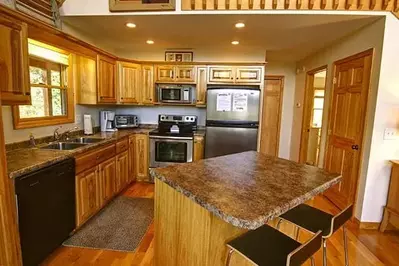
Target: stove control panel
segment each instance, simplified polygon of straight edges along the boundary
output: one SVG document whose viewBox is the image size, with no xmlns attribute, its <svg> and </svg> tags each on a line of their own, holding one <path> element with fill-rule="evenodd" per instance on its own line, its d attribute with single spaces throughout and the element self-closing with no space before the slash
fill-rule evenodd
<svg viewBox="0 0 399 266">
<path fill-rule="evenodd" d="M 170 122 L 179 123 L 183 122 L 188 123 L 195 123 L 197 120 L 197 116 L 189 115 L 159 115 L 159 122 Z"/>
</svg>

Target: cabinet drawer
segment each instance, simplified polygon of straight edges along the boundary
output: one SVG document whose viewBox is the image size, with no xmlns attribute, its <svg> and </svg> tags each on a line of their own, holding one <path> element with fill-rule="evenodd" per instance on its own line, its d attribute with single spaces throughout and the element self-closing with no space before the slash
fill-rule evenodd
<svg viewBox="0 0 399 266">
<path fill-rule="evenodd" d="M 124 138 L 126 139 L 121 140 L 116 143 L 116 154 L 118 154 L 127 150 L 128 150 L 129 145 L 128 138 Z"/>
<path fill-rule="evenodd" d="M 87 153 L 76 158 L 76 173 L 79 173 L 83 171 L 91 168 L 110 158 L 115 156 L 116 152 L 115 151 L 115 145 L 113 144 L 106 147 L 98 149 L 92 152 L 88 153 Z"/>
</svg>

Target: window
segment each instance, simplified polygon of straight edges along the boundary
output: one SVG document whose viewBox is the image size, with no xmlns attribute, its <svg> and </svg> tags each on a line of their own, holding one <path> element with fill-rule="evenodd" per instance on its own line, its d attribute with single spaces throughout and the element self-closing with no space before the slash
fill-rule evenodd
<svg viewBox="0 0 399 266">
<path fill-rule="evenodd" d="M 70 123 L 74 121 L 73 102 L 73 93 L 70 87 L 68 71 L 69 56 L 52 50 L 46 45 L 40 46 L 40 43 L 30 40 L 29 47 L 29 52 L 30 56 L 29 63 L 30 82 L 31 92 L 31 105 L 22 105 L 14 108 L 14 125 L 15 129 L 51 125 L 65 123 Z"/>
</svg>

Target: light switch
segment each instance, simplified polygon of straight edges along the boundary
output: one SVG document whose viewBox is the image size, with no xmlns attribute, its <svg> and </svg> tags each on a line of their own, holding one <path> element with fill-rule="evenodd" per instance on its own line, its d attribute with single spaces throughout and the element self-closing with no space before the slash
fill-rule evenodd
<svg viewBox="0 0 399 266">
<path fill-rule="evenodd" d="M 398 130 L 395 128 L 386 128 L 384 132 L 384 140 L 394 140 L 398 138 Z"/>
</svg>

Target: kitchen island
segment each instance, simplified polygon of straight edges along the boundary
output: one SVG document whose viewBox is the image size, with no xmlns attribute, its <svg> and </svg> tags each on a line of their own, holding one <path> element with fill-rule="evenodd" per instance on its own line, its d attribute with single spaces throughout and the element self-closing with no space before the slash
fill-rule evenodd
<svg viewBox="0 0 399 266">
<path fill-rule="evenodd" d="M 151 174 L 155 179 L 155 255 L 154 262 L 156 266 L 167 266 L 192 265 L 205 266 L 224 265 L 227 253 L 227 249 L 225 243 L 247 231 L 255 229 L 272 220 L 292 208 L 314 197 L 340 181 L 340 175 L 328 173 L 321 169 L 270 156 L 263 155 L 253 151 L 202 160 L 195 163 L 177 164 L 164 168 L 152 169 Z M 252 265 L 240 256 L 234 255 L 230 265 Z"/>
</svg>

